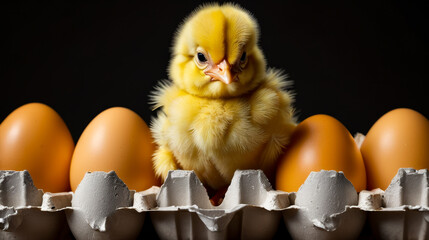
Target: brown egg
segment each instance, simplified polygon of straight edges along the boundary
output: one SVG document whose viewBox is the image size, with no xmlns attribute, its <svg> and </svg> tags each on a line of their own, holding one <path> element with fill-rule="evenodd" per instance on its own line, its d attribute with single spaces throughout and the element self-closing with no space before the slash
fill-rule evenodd
<svg viewBox="0 0 429 240">
<path fill-rule="evenodd" d="M 357 191 L 365 190 L 366 182 L 365 168 L 361 154 L 353 138 L 346 128 L 336 119 L 327 115 L 320 114 L 309 117 L 298 125 L 292 134 L 290 142 L 286 148 L 284 155 L 279 161 L 276 176 L 276 189 L 288 192 L 296 192 L 306 179 L 311 171 L 329 170 L 342 171 L 346 177 L 354 186 Z"/>
<path fill-rule="evenodd" d="M 114 170 L 130 189 L 141 191 L 149 188 L 154 185 L 158 185 L 158 183 L 153 170 L 151 158 L 155 148 L 151 134 L 149 129 L 143 120 L 135 113 L 128 109 L 120 107 L 116 107 L 105 110 L 92 120 L 86 128 L 79 139 L 74 152 L 71 165 L 70 176 L 71 187 L 74 192 L 87 171 L 103 171 L 107 172 Z"/>
<path fill-rule="evenodd" d="M 31 103 L 22 106 L 11 113 L 3 122 L 0 126 L 0 169 L 5 170 L 28 170 L 31 175 L 34 182 L 35 186 L 47 192 L 58 192 L 69 191 L 69 171 L 70 163 L 74 147 L 74 143 L 71 135 L 66 125 L 59 115 L 51 108 L 45 104 L 37 103 Z"/>
<path fill-rule="evenodd" d="M 390 111 L 381 117 L 371 128 L 368 132 L 365 139 L 362 144 L 361 151 L 365 162 L 367 174 L 368 189 L 372 189 L 377 188 L 386 189 L 400 168 L 411 168 L 420 169 L 429 168 L 429 122 L 423 115 L 411 109 L 402 108 Z"/>
</svg>

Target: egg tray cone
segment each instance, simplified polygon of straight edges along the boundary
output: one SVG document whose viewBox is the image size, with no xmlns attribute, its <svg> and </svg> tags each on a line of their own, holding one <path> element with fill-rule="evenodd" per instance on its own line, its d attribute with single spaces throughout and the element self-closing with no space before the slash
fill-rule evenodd
<svg viewBox="0 0 429 240">
<path fill-rule="evenodd" d="M 429 202 L 428 197 L 428 170 L 400 169 L 386 190 L 363 191 L 358 194 L 342 172 L 328 171 L 312 172 L 298 191 L 289 193 L 273 190 L 268 180 L 261 170 L 236 171 L 223 201 L 219 206 L 211 205 L 206 190 L 194 172 L 178 170 L 170 172 L 164 184 L 160 187 L 153 187 L 145 191 L 137 192 L 130 190 L 114 172 L 97 172 L 87 173 L 75 193 L 45 193 L 34 186 L 30 174 L 26 171 L 0 171 L 0 239 L 71 239 L 67 234 L 69 228 L 76 239 L 134 239 L 138 237 L 146 217 L 150 216 L 155 229 L 161 239 L 225 239 L 229 238 L 254 239 L 269 239 L 275 236 L 279 224 L 284 224 L 293 239 L 358 239 L 365 223 L 370 224 L 373 236 L 377 239 L 428 239 Z"/>
</svg>

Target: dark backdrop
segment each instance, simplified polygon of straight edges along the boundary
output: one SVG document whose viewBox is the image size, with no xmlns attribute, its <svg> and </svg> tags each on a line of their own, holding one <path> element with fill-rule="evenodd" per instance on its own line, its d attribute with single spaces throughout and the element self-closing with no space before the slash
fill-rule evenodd
<svg viewBox="0 0 429 240">
<path fill-rule="evenodd" d="M 55 109 L 64 118 L 76 142 L 88 123 L 103 110 L 115 106 L 123 106 L 135 110 L 148 124 L 153 113 L 148 103 L 148 95 L 159 80 L 167 78 L 166 69 L 168 65 L 172 37 L 178 25 L 199 3 L 154 1 L 150 4 L 142 1 L 138 3 L 110 3 L 100 4 L 56 3 L 52 4 L 30 3 L 16 3 L 0 6 L 1 45 L 0 90 L 0 122 L 16 108 L 28 102 L 43 102 Z M 342 122 L 353 134 L 358 131 L 366 133 L 374 122 L 387 111 L 400 107 L 410 107 L 429 117 L 428 92 L 428 45 L 427 4 L 418 5 L 404 1 L 396 2 L 374 1 L 366 3 L 346 1 L 342 3 L 274 2 L 265 0 L 256 3 L 242 2 L 242 6 L 252 12 L 259 22 L 261 30 L 260 44 L 266 56 L 269 66 L 284 69 L 293 81 L 299 120 L 321 113 L 332 115 Z"/>
</svg>

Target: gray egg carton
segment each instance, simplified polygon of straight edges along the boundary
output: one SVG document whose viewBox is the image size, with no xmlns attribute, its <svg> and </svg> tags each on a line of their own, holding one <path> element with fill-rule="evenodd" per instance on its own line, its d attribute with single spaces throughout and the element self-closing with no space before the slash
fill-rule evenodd
<svg viewBox="0 0 429 240">
<path fill-rule="evenodd" d="M 65 224 L 65 219 L 64 208 L 70 205 L 71 197 L 71 193 L 56 193 L 58 194 L 44 193 L 35 187 L 28 171 L 0 171 L 0 239 L 53 239 L 64 238 L 67 228 Z"/>
<path fill-rule="evenodd" d="M 281 210 L 289 205 L 288 193 L 274 190 L 261 170 L 246 170 L 244 171 L 236 171 L 222 203 L 216 207 L 211 204 L 205 188 L 193 171 L 173 171 L 169 173 L 157 196 L 157 207 L 150 210 L 150 216 L 160 239 L 224 239 L 230 238 L 255 239 L 271 238 L 276 233 L 278 224 L 281 219 Z"/>
<path fill-rule="evenodd" d="M 416 170 L 408 168 L 404 169 L 400 169 L 385 192 L 379 189 L 371 191 L 362 191 L 360 194 L 360 206 L 367 212 L 369 224 L 370 224 L 375 236 L 380 239 L 429 239 L 429 225 L 428 184 L 428 169 Z"/>
<path fill-rule="evenodd" d="M 261 170 L 250 170 L 236 171 L 222 203 L 218 206 L 211 205 L 206 190 L 194 172 L 178 170 L 170 172 L 164 184 L 160 187 L 153 187 L 145 191 L 137 192 L 130 190 L 114 172 L 95 172 L 86 174 L 75 193 L 45 193 L 35 187 L 28 172 L 0 171 L 0 239 L 68 239 L 67 232 L 69 227 L 76 239 L 133 239 L 138 237 L 146 217 L 150 216 L 155 229 L 161 239 L 225 239 L 229 238 L 254 239 L 270 239 L 275 235 L 279 224 L 285 224 L 286 228 L 293 239 L 357 239 L 365 223 L 370 224 L 375 239 L 428 239 L 428 170 L 400 169 L 387 190 L 362 191 L 358 194 L 342 172 L 328 171 L 312 172 L 297 192 L 288 193 L 274 190 Z"/>
</svg>

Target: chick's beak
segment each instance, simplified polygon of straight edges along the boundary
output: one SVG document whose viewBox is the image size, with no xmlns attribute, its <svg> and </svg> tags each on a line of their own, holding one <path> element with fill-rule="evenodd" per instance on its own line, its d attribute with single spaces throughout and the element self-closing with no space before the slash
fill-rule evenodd
<svg viewBox="0 0 429 240">
<path fill-rule="evenodd" d="M 211 77 L 212 77 L 212 81 L 216 81 L 217 80 L 221 81 L 226 84 L 229 84 L 236 80 L 235 76 L 236 75 L 231 73 L 231 66 L 225 58 L 224 60 L 220 62 L 220 63 L 205 71 L 205 74 Z"/>
</svg>

